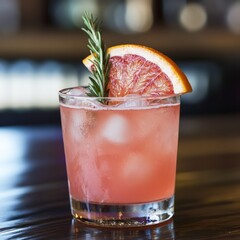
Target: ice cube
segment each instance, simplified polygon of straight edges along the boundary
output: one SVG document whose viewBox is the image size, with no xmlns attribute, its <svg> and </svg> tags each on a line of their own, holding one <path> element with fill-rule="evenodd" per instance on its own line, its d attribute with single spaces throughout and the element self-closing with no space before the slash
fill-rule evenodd
<svg viewBox="0 0 240 240">
<path fill-rule="evenodd" d="M 85 126 L 87 122 L 86 117 L 87 119 L 86 113 L 84 112 L 80 112 L 77 110 L 72 110 L 71 113 L 69 111 L 68 120 L 68 129 L 69 139 L 73 140 L 72 141 L 72 144 L 76 144 L 77 145 L 81 144 L 82 139 L 85 137 L 86 128 Z"/>
<path fill-rule="evenodd" d="M 124 143 L 128 141 L 128 133 L 129 129 L 128 122 L 123 116 L 116 114 L 110 116 L 102 127 L 101 132 L 101 136 L 107 140 L 114 143 Z"/>
<path fill-rule="evenodd" d="M 86 88 L 80 87 L 76 87 L 71 89 L 66 94 L 69 95 L 69 96 L 66 102 L 68 104 L 74 106 L 76 106 L 94 109 L 103 107 L 103 104 L 101 103 L 97 100 L 93 98 L 91 98 L 87 95 L 88 91 Z"/>
<path fill-rule="evenodd" d="M 80 96 L 87 96 L 87 90 L 85 88 L 81 87 L 77 87 L 70 89 L 67 93 L 67 95 Z"/>
<path fill-rule="evenodd" d="M 82 171 L 80 175 L 81 175 L 80 186 L 82 187 L 84 195 L 88 201 L 103 202 L 104 202 L 104 200 L 108 198 L 108 190 L 105 186 L 102 180 L 102 172 L 99 170 L 96 159 L 96 156 L 94 156 L 94 153 L 89 150 L 86 157 L 83 156 L 82 159 L 86 159 L 89 161 L 83 161 L 81 165 Z"/>
<path fill-rule="evenodd" d="M 147 106 L 147 103 L 145 99 L 140 96 L 136 94 L 130 94 L 126 96 L 125 97 L 125 101 L 121 103 L 116 107 L 122 109 L 142 108 Z"/>
<path fill-rule="evenodd" d="M 78 106 L 84 107 L 92 109 L 100 109 L 104 108 L 104 105 L 100 102 L 97 100 L 93 98 L 92 99 L 90 98 L 85 99 L 87 98 L 83 99 L 79 99 L 77 103 Z"/>
<path fill-rule="evenodd" d="M 77 87 L 69 89 L 65 94 L 69 96 L 63 100 L 64 103 L 70 105 L 75 106 L 79 104 L 78 101 L 79 100 L 75 97 L 83 97 L 87 96 L 87 90 L 84 88 L 80 87 Z"/>
<path fill-rule="evenodd" d="M 133 178 L 137 180 L 143 179 L 143 180 L 147 178 L 151 175 L 152 167 L 151 162 L 141 153 L 132 152 L 126 157 L 125 162 L 123 169 L 123 177 L 128 179 L 128 177 L 130 181 L 133 181 Z"/>
</svg>

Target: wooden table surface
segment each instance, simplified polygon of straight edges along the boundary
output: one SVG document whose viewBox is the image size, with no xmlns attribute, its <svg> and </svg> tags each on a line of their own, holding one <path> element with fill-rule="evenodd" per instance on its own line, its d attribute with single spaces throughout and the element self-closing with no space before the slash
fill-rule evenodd
<svg viewBox="0 0 240 240">
<path fill-rule="evenodd" d="M 154 227 L 142 229 L 101 229 L 86 227 L 74 221 L 71 216 L 70 211 L 61 130 L 59 126 L 17 127 L 0 127 L 0 239 L 35 239 L 116 239 L 120 240 L 127 239 L 169 239 L 173 240 L 232 239 L 240 239 L 240 116 L 208 117 L 182 118 L 179 145 L 178 164 L 176 188 L 175 214 L 172 220 L 164 224 Z"/>
</svg>

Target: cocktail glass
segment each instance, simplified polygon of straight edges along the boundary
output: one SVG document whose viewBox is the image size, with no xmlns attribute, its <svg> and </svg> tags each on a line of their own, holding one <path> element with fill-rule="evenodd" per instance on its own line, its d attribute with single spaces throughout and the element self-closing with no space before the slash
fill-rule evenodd
<svg viewBox="0 0 240 240">
<path fill-rule="evenodd" d="M 174 215 L 174 196 L 179 126 L 180 102 L 180 97 L 176 95 L 170 96 L 160 96 L 148 97 L 133 95 L 117 98 L 96 98 L 86 96 L 84 87 L 62 89 L 59 93 L 60 109 L 64 146 L 70 198 L 71 210 L 74 217 L 78 220 L 90 225 L 109 227 L 136 227 L 156 224 L 166 221 Z"/>
</svg>

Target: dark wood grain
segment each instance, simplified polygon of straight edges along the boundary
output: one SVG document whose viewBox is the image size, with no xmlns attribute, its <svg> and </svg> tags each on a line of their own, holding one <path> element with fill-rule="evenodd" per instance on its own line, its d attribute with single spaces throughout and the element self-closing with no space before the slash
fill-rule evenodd
<svg viewBox="0 0 240 240">
<path fill-rule="evenodd" d="M 173 219 L 164 224 L 155 227 L 134 229 L 100 229 L 87 227 L 73 220 L 70 211 L 61 131 L 60 127 L 0 127 L 0 134 L 0 239 L 103 239 L 169 239 L 173 240 L 202 239 L 240 239 L 240 130 L 239 125 L 240 119 L 237 115 L 233 117 L 184 119 L 181 122 L 181 127 L 179 145 L 178 170 L 176 188 L 175 215 Z"/>
</svg>

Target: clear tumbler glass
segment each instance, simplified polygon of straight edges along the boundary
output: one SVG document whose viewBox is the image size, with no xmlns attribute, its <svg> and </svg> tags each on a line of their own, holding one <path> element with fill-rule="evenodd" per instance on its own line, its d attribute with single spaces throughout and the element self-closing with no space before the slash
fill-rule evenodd
<svg viewBox="0 0 240 240">
<path fill-rule="evenodd" d="M 147 97 L 134 95 L 117 98 L 100 98 L 88 97 L 82 87 L 62 89 L 59 93 L 60 107 L 63 137 L 67 170 L 71 209 L 73 215 L 77 220 L 90 225 L 110 227 L 136 227 L 157 224 L 170 219 L 174 213 L 174 196 L 178 140 L 180 105 L 180 96 Z"/>
</svg>

